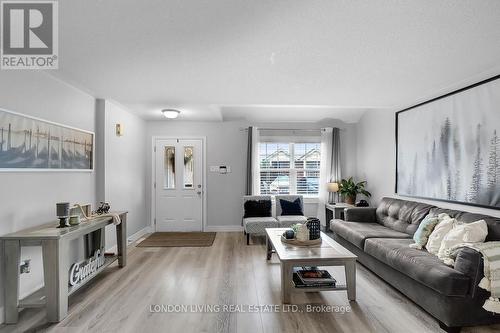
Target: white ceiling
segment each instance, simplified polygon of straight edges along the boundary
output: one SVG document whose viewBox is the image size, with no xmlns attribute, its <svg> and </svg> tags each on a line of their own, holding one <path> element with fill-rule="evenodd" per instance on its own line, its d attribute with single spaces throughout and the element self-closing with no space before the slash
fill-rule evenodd
<svg viewBox="0 0 500 333">
<path fill-rule="evenodd" d="M 91 92 L 97 97 L 115 100 L 147 119 L 161 119 L 160 108 L 179 107 L 185 120 L 219 121 L 244 118 L 259 121 L 316 121 L 323 118 L 338 118 L 348 122 L 356 122 L 365 110 L 376 108 L 400 108 L 493 73 L 500 73 L 500 1 L 496 0 L 345 1 L 335 0 L 148 0 L 67 0 L 59 2 L 60 20 L 60 69 L 53 75 Z"/>
</svg>

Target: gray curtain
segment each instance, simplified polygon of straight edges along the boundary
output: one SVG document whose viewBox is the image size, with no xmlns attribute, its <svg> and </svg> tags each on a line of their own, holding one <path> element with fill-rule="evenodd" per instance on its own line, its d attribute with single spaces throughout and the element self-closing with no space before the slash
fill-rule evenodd
<svg viewBox="0 0 500 333">
<path fill-rule="evenodd" d="M 332 182 L 340 183 L 342 178 L 341 171 L 341 163 L 340 132 L 340 128 L 333 128 L 332 134 L 331 157 L 330 180 Z M 339 202 L 340 197 L 338 193 L 333 193 L 334 198 L 336 202 Z"/>
<path fill-rule="evenodd" d="M 254 128 L 252 127 L 248 127 L 248 134 L 247 155 L 247 160 L 246 181 L 246 195 L 252 195 L 253 189 L 253 172 L 252 168 L 253 152 L 252 141 L 253 143 L 253 134 Z"/>
</svg>

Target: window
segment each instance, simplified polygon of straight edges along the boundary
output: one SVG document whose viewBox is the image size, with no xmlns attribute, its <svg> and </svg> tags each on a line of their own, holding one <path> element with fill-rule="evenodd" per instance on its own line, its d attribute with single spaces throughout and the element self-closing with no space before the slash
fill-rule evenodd
<svg viewBox="0 0 500 333">
<path fill-rule="evenodd" d="M 174 189 L 175 187 L 175 147 L 170 146 L 166 146 L 168 147 L 165 147 L 164 156 L 164 188 L 167 189 Z"/>
<path fill-rule="evenodd" d="M 259 144 L 260 184 L 260 190 L 261 194 L 301 194 L 305 196 L 314 197 L 318 196 L 319 190 L 320 160 L 320 143 L 276 143 L 267 142 Z"/>
<path fill-rule="evenodd" d="M 194 147 L 190 146 L 186 146 L 185 148 L 184 146 L 184 188 L 194 188 L 194 162 L 193 157 L 194 159 L 193 153 Z"/>
</svg>

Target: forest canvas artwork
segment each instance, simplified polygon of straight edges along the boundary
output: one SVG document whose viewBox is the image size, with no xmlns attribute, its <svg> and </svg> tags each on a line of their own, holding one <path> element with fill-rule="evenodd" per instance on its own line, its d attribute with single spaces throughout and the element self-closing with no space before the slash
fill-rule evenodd
<svg viewBox="0 0 500 333">
<path fill-rule="evenodd" d="M 455 94 L 397 113 L 397 194 L 459 202 L 475 205 L 500 208 L 500 78 L 496 79 Z"/>
<path fill-rule="evenodd" d="M 23 115 L 0 109 L 0 171 L 13 170 L 45 170 L 50 169 L 61 170 L 65 169 L 78 170 L 93 170 L 94 133 L 76 129 L 29 117 Z"/>
</svg>

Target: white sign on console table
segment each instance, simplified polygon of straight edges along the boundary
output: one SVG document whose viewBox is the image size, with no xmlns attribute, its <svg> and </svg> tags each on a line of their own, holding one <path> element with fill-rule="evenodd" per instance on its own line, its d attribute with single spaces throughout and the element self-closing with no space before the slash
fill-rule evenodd
<svg viewBox="0 0 500 333">
<path fill-rule="evenodd" d="M 88 277 L 94 275 L 98 270 L 101 267 L 105 264 L 105 258 L 103 249 L 95 251 L 94 256 L 80 262 L 74 263 L 71 267 L 69 275 L 69 283 L 71 286 L 75 286 Z"/>
<path fill-rule="evenodd" d="M 57 228 L 59 223 L 55 221 L 47 224 L 1 236 L 0 241 L 3 241 L 4 266 L 3 277 L 5 284 L 5 322 L 12 325 L 18 321 L 19 309 L 35 307 L 45 307 L 48 322 L 59 322 L 66 317 L 68 309 L 68 297 L 77 291 L 115 261 L 118 261 L 118 266 L 123 268 L 126 264 L 127 230 L 127 212 L 117 212 L 121 220 L 121 224 L 115 225 L 111 216 L 103 216 L 66 228 Z M 42 246 L 44 287 L 19 300 L 19 268 L 21 256 L 21 250 L 23 246 Z M 105 229 L 107 225 L 112 225 L 116 228 L 117 250 L 117 255 L 105 256 L 104 250 L 105 242 Z M 86 249 L 86 260 L 76 263 L 70 262 L 69 253 L 74 239 L 83 238 Z"/>
</svg>

